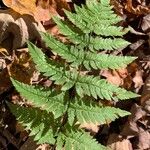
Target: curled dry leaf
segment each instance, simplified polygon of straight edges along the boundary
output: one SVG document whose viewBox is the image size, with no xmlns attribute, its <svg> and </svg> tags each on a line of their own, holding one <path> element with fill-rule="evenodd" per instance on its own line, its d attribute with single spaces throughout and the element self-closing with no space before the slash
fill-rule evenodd
<svg viewBox="0 0 150 150">
<path fill-rule="evenodd" d="M 134 86 L 136 90 L 137 93 L 139 90 L 140 90 L 144 83 L 142 78 L 143 74 L 143 71 L 142 70 L 138 70 L 138 72 L 137 70 L 133 79 L 134 85 Z"/>
<path fill-rule="evenodd" d="M 149 5 L 148 7 L 144 5 L 143 4 L 138 2 L 139 1 L 131 0 L 127 0 L 125 7 L 125 9 L 129 12 L 133 14 L 139 15 L 143 15 L 148 14 L 150 13 L 150 9 Z M 135 2 L 139 5 L 134 6 L 134 2 Z"/>
<path fill-rule="evenodd" d="M 137 148 L 141 150 L 145 150 L 150 149 L 150 132 L 146 131 L 145 132 L 142 128 L 141 131 L 139 133 L 139 140 L 137 144 Z"/>
<path fill-rule="evenodd" d="M 122 132 L 121 135 L 126 136 L 128 137 L 126 138 L 135 137 L 136 137 L 136 139 L 133 143 L 134 147 L 134 149 L 145 150 L 150 149 L 150 135 L 149 128 L 150 124 L 149 120 L 149 116 L 148 113 L 150 112 L 145 111 L 144 106 L 139 106 L 136 104 L 132 106 L 131 111 L 132 115 L 128 117 L 130 118 L 129 119 Z"/>
<path fill-rule="evenodd" d="M 112 70 L 102 70 L 100 74 L 101 75 L 105 77 L 106 77 L 107 81 L 110 83 L 114 84 L 118 86 L 122 86 L 124 83 L 124 79 L 128 76 L 128 72 L 127 69 L 123 68 L 122 69 L 114 70 L 110 71 Z"/>
<path fill-rule="evenodd" d="M 144 17 L 143 18 L 142 25 L 141 26 L 143 31 L 145 31 L 150 30 L 150 14 L 149 14 Z"/>
<path fill-rule="evenodd" d="M 131 114 L 128 119 L 128 121 L 124 127 L 123 132 L 122 130 L 121 135 L 126 136 L 129 138 L 131 137 L 138 136 L 139 132 L 139 127 L 137 123 L 138 121 L 146 115 L 146 113 L 142 108 L 142 107 L 136 104 L 134 104 L 131 109 L 131 111 L 130 109 Z"/>
<path fill-rule="evenodd" d="M 41 23 L 40 22 L 36 22 L 34 18 L 32 16 L 28 15 L 17 15 L 19 14 L 8 10 L 1 10 L 0 13 L 0 42 L 1 46 L 7 49 L 8 50 L 20 48 L 26 45 L 27 40 L 31 40 L 40 39 L 40 36 L 39 31 L 45 32 L 45 30 Z"/>
<path fill-rule="evenodd" d="M 133 150 L 132 146 L 129 140 L 127 139 L 120 139 L 118 135 L 116 134 L 111 134 L 109 137 L 107 144 L 109 148 L 110 146 L 111 150 Z"/>
</svg>

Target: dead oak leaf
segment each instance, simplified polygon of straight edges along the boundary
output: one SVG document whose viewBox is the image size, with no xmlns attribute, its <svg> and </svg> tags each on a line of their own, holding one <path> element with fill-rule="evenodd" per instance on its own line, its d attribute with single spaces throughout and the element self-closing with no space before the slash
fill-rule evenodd
<svg viewBox="0 0 150 150">
<path fill-rule="evenodd" d="M 21 14 L 28 14 L 33 15 L 36 10 L 36 0 L 2 0 L 4 4 L 8 7 Z"/>
<path fill-rule="evenodd" d="M 28 14 L 33 16 L 37 21 L 48 21 L 53 16 L 58 14 L 60 15 L 64 15 L 62 8 L 63 10 L 63 8 L 69 10 L 70 10 L 70 8 L 68 4 L 65 0 L 3 0 L 3 3 L 8 7 L 12 9 L 18 13 L 22 15 L 24 14 Z"/>
</svg>

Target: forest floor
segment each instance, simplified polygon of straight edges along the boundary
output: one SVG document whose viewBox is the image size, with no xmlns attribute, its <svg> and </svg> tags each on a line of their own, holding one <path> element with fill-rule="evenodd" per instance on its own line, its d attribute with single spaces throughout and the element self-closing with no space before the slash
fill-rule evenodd
<svg viewBox="0 0 150 150">
<path fill-rule="evenodd" d="M 0 0 L 0 150 L 49 150 L 50 146 L 46 144 L 42 145 L 37 145 L 28 135 L 28 134 L 21 125 L 17 122 L 15 118 L 10 112 L 7 106 L 6 101 L 12 102 L 16 104 L 23 105 L 23 98 L 17 93 L 10 80 L 10 76 L 18 80 L 29 84 L 32 82 L 48 87 L 52 82 L 45 78 L 35 71 L 34 65 L 31 61 L 25 44 L 27 40 L 33 41 L 40 46 L 42 45 L 40 40 L 39 31 L 48 32 L 65 41 L 64 37 L 60 36 L 58 28 L 52 20 L 51 17 L 57 15 L 64 18 L 63 8 L 73 12 L 73 4 L 81 5 L 85 1 L 73 0 L 37 0 L 37 3 L 33 0 L 16 1 L 17 0 Z M 132 112 L 130 116 L 119 119 L 107 125 L 99 125 L 99 126 L 88 124 L 85 126 L 98 141 L 104 145 L 110 146 L 112 150 L 150 150 L 150 0 L 111 0 L 111 3 L 114 7 L 114 11 L 123 18 L 119 25 L 129 28 L 129 32 L 123 37 L 132 44 L 123 49 L 113 52 L 114 55 L 134 56 L 139 57 L 126 68 L 122 68 L 118 70 L 103 70 L 100 74 L 111 83 L 135 92 L 141 95 L 141 97 L 134 99 L 115 103 L 116 107 Z M 4 22 L 8 24 L 7 28 L 7 32 L 3 33 L 4 28 L 3 25 Z M 14 6 L 10 4 L 15 1 Z M 39 23 L 36 23 L 36 19 L 38 19 Z"/>
</svg>

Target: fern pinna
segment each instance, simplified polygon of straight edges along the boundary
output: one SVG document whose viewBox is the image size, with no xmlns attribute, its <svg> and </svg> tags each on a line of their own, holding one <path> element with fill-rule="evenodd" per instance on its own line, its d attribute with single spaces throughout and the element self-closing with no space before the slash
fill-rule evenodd
<svg viewBox="0 0 150 150">
<path fill-rule="evenodd" d="M 65 21 L 57 17 L 53 18 L 60 30 L 61 34 L 65 35 L 67 42 L 65 43 L 46 33 L 41 33 L 44 41 L 51 51 L 61 57 L 63 64 L 56 61 L 51 58 L 47 58 L 41 50 L 33 44 L 29 42 L 28 45 L 29 51 L 38 71 L 40 71 L 45 76 L 49 77 L 52 82 L 62 88 L 45 89 L 37 86 L 28 85 L 12 79 L 13 84 L 21 95 L 26 98 L 29 102 L 33 104 L 33 108 L 27 107 L 20 107 L 12 104 L 8 104 L 11 110 L 16 117 L 26 128 L 26 129 L 31 131 L 30 134 L 39 143 L 48 143 L 54 146 L 57 150 L 105 150 L 107 148 L 97 143 L 90 135 L 80 128 L 79 124 L 85 123 L 95 123 L 104 124 L 129 114 L 130 113 L 113 107 L 105 106 L 99 102 L 102 100 L 113 100 L 115 101 L 133 98 L 138 96 L 138 95 L 109 83 L 105 79 L 101 79 L 99 76 L 91 75 L 94 70 L 105 69 L 117 69 L 121 67 L 124 67 L 135 59 L 135 57 L 129 57 L 117 56 L 101 53 L 99 52 L 102 51 L 113 50 L 125 47 L 130 43 L 121 38 L 128 30 L 114 25 L 122 20 L 113 11 L 109 3 L 109 0 L 102 0 L 99 2 L 96 0 L 87 0 L 86 4 L 81 7 L 75 6 L 75 14 L 65 10 L 67 18 Z"/>
</svg>

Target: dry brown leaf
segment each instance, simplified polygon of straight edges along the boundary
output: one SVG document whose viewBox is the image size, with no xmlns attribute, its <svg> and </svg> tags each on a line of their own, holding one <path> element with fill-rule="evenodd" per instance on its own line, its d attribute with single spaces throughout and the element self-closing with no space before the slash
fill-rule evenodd
<svg viewBox="0 0 150 150">
<path fill-rule="evenodd" d="M 127 0 L 125 7 L 125 9 L 129 12 L 133 14 L 140 15 L 149 14 L 150 13 L 150 9 L 148 5 L 148 7 L 144 6 L 141 4 L 140 4 L 135 7 L 134 8 L 133 3 L 136 1 L 134 0 L 135 1 L 131 0 Z"/>
<path fill-rule="evenodd" d="M 150 30 L 150 14 L 149 14 L 144 17 L 143 18 L 142 25 L 141 26 L 143 31 L 147 31 Z"/>
<path fill-rule="evenodd" d="M 38 146 L 34 140 L 33 142 L 33 140 L 30 136 L 19 149 L 20 150 L 36 150 L 36 149 Z"/>
<path fill-rule="evenodd" d="M 8 70 L 9 73 L 11 77 L 21 82 L 23 82 L 29 84 L 31 83 L 34 71 L 35 71 L 35 66 L 33 62 L 32 62 L 28 52 L 27 49 L 23 49 L 19 51 L 17 55 L 15 53 L 13 57 L 14 57 L 12 62 L 11 64 L 7 66 Z"/>
<path fill-rule="evenodd" d="M 43 144 L 39 146 L 36 150 L 50 150 L 51 149 L 49 144 Z"/>
<path fill-rule="evenodd" d="M 141 150 L 145 150 L 150 149 L 150 132 L 142 130 L 139 132 L 139 140 L 137 144 L 137 148 Z"/>
<path fill-rule="evenodd" d="M 134 86 L 136 90 L 137 93 L 139 90 L 140 90 L 144 83 L 142 78 L 143 74 L 143 71 L 139 70 L 137 72 L 136 70 L 135 76 L 133 78 Z"/>
<path fill-rule="evenodd" d="M 8 7 L 12 9 L 18 13 L 22 15 L 24 14 L 28 14 L 33 16 L 37 21 L 41 21 L 44 22 L 50 20 L 52 16 L 57 15 L 64 15 L 63 11 L 62 10 L 63 8 L 69 10 L 70 10 L 70 8 L 68 4 L 65 0 L 3 0 L 3 3 Z"/>
<path fill-rule="evenodd" d="M 36 22 L 34 18 L 32 16 L 28 15 L 18 15 L 18 13 L 13 13 L 8 10 L 1 10 L 0 13 L 0 45 L 4 48 L 8 50 L 6 51 L 19 48 L 24 47 L 27 41 L 28 40 L 32 41 L 36 39 L 40 39 L 41 37 L 39 33 L 39 31 L 45 32 L 45 30 L 41 23 L 40 22 Z"/>
<path fill-rule="evenodd" d="M 128 121 L 124 127 L 123 132 L 122 130 L 121 135 L 126 136 L 129 138 L 134 136 L 138 136 L 140 129 L 137 123 L 138 121 L 146 115 L 146 111 L 142 109 L 142 107 L 136 104 L 134 104 L 131 109 L 131 111 L 130 109 L 131 114 L 128 119 Z"/>
<path fill-rule="evenodd" d="M 111 134 L 109 137 L 107 144 L 109 148 L 110 146 L 111 150 L 133 150 L 132 146 L 129 140 L 127 139 L 120 139 L 118 135 L 116 134 Z"/>
<path fill-rule="evenodd" d="M 2 0 L 4 4 L 8 7 L 21 14 L 27 14 L 34 15 L 34 13 L 36 10 L 36 0 Z"/>
<path fill-rule="evenodd" d="M 110 2 L 112 6 L 113 5 L 115 10 L 118 15 L 123 16 L 124 14 L 123 10 L 123 6 L 119 1 L 115 0 L 111 0 Z"/>
<path fill-rule="evenodd" d="M 0 94 L 1 94 L 6 91 L 12 86 L 8 73 L 7 69 L 5 67 L 5 70 L 4 68 L 2 72 L 0 72 Z"/>
<path fill-rule="evenodd" d="M 112 70 L 114 71 L 106 70 L 102 70 L 100 74 L 105 77 L 106 77 L 106 78 L 108 82 L 116 85 L 119 86 L 123 84 L 123 80 L 119 75 L 117 72 L 118 71 Z"/>
<path fill-rule="evenodd" d="M 99 123 L 82 123 L 80 126 L 80 128 L 84 129 L 89 132 L 92 134 L 90 135 L 94 135 L 98 132 L 99 128 Z"/>
<path fill-rule="evenodd" d="M 106 77 L 107 81 L 110 83 L 114 84 L 118 86 L 122 86 L 124 83 L 124 79 L 128 76 L 128 72 L 127 69 L 123 68 L 122 69 L 114 70 L 110 71 L 112 70 L 102 70 L 100 74 L 105 77 Z"/>
</svg>

